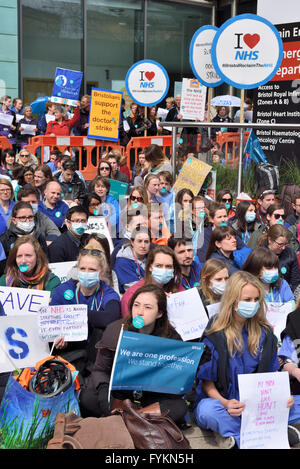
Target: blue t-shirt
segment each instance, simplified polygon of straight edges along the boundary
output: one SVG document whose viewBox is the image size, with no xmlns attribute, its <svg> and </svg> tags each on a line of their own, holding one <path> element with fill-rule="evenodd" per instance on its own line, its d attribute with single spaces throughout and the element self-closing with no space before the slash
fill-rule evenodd
<svg viewBox="0 0 300 469">
<path fill-rule="evenodd" d="M 60 200 L 56 203 L 56 206 L 52 209 L 47 207 L 43 201 L 38 202 L 38 210 L 43 213 L 51 219 L 58 228 L 62 227 L 65 221 L 66 214 L 69 209 L 69 206 L 64 201 Z"/>
</svg>

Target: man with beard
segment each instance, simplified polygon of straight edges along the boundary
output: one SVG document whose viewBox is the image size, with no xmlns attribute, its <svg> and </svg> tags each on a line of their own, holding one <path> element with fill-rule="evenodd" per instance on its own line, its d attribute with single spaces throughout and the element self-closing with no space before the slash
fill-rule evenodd
<svg viewBox="0 0 300 469">
<path fill-rule="evenodd" d="M 184 288 L 189 289 L 198 286 L 200 281 L 200 272 L 202 266 L 196 257 L 194 261 L 193 247 L 192 240 L 181 238 L 177 238 L 171 237 L 168 241 L 168 246 L 172 248 L 176 257 L 181 269 L 181 284 Z"/>
</svg>

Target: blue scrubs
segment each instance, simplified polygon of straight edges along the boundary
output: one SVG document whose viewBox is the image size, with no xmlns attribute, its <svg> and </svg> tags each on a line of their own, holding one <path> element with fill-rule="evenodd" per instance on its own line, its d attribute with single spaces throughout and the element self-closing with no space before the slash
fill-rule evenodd
<svg viewBox="0 0 300 469">
<path fill-rule="evenodd" d="M 200 366 L 198 374 L 199 383 L 196 389 L 196 406 L 194 412 L 195 419 L 200 428 L 212 430 L 224 437 L 233 436 L 238 446 L 240 446 L 240 437 L 241 417 L 232 417 L 218 399 L 208 398 L 202 388 L 202 380 L 209 380 L 215 382 L 217 381 L 218 365 L 218 353 L 207 337 L 202 341 L 207 344 L 211 350 L 212 356 L 210 361 Z M 238 379 L 238 374 L 247 374 L 254 373 L 259 361 L 260 354 L 254 357 L 249 353 L 247 345 L 248 341 L 248 335 L 246 329 L 242 328 L 242 334 L 244 346 L 242 353 L 238 352 L 234 356 L 229 359 L 229 373 L 230 383 L 228 389 L 227 399 L 235 399 L 239 400 Z M 289 419 L 289 425 L 300 421 L 300 396 L 294 396 L 295 403 L 290 410 Z M 274 356 L 268 372 L 274 372 L 279 370 L 279 363 L 277 355 Z M 262 331 L 259 347 L 261 346 L 266 334 Z"/>
</svg>

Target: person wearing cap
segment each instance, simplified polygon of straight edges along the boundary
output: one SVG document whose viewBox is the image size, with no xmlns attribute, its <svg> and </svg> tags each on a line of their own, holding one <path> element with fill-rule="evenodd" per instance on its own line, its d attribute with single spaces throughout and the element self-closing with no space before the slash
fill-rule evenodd
<svg viewBox="0 0 300 469">
<path fill-rule="evenodd" d="M 276 191 L 267 189 L 268 190 L 262 190 L 258 193 L 257 200 L 259 207 L 257 211 L 257 221 L 263 225 L 267 225 L 267 211 L 270 206 L 271 205 L 275 203 L 275 192 Z"/>
</svg>

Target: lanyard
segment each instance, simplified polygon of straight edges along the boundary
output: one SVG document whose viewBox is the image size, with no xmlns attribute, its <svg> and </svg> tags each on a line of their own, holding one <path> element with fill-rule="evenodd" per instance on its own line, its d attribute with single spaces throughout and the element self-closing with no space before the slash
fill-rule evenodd
<svg viewBox="0 0 300 469">
<path fill-rule="evenodd" d="M 271 298 L 271 302 L 275 303 L 273 302 L 275 302 L 274 299 L 274 294 L 273 289 L 271 286 L 270 291 L 269 293 L 265 293 L 265 298 L 267 299 Z M 279 295 L 278 302 L 281 303 L 281 297 L 279 292 Z"/>
<path fill-rule="evenodd" d="M 90 310 L 94 310 L 94 306 L 96 306 L 96 311 L 98 312 L 100 309 L 102 304 L 103 298 L 103 289 L 98 285 L 96 290 L 93 295 L 93 298 Z M 76 302 L 77 304 L 81 304 L 79 301 L 79 293 L 80 285 L 78 284 L 76 288 L 75 294 Z M 101 293 L 100 303 L 98 305 L 96 298 L 97 294 L 100 289 Z"/>
<path fill-rule="evenodd" d="M 185 275 L 183 274 L 181 274 L 181 277 L 184 283 L 183 284 L 184 288 L 186 288 L 187 289 L 192 288 L 189 281 Z M 200 285 L 199 284 L 197 281 L 193 267 L 191 267 L 191 272 L 193 276 L 194 281 L 193 283 L 193 287 L 196 286 Z"/>
</svg>

